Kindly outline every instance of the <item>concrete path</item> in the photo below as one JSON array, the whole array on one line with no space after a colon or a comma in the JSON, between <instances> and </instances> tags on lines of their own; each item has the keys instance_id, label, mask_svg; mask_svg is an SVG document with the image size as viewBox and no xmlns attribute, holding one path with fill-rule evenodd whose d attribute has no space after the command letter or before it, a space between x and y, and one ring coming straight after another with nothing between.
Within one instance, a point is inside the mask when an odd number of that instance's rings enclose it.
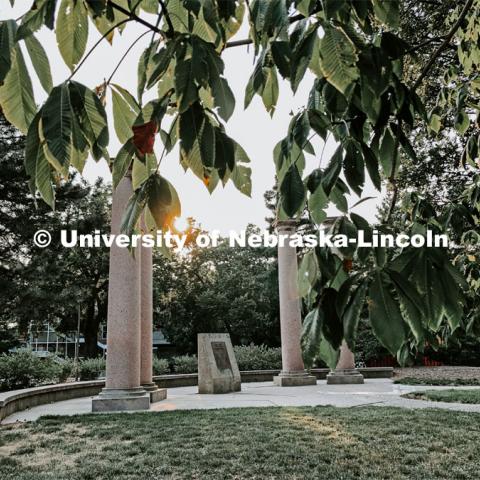
<instances>
[{"instance_id":1,"label":"concrete path","mask_svg":"<svg viewBox=\"0 0 480 480\"><path fill-rule=\"evenodd\" d=\"M270 382L248 383L242 384L242 391L237 393L218 395L199 395L196 387L181 387L168 389L168 399L152 405L151 411L155 411L226 408L239 407L299 406L307 406L330 405L338 407L379 406L387 406L409 408L436 408L470 412L480 412L480 404L476 405L415 400L402 398L403 394L415 391L451 389L474 389L479 387L459 387L411 386L394 384L391 380L381 379L370 379L365 381L365 385L327 385L325 380L318 381L316 386L292 387L276 387ZM69 415L91 413L91 396L75 399L38 406L12 415L4 419L2 423L12 423L18 421L33 421L44 415Z\"/></svg>"}]
</instances>

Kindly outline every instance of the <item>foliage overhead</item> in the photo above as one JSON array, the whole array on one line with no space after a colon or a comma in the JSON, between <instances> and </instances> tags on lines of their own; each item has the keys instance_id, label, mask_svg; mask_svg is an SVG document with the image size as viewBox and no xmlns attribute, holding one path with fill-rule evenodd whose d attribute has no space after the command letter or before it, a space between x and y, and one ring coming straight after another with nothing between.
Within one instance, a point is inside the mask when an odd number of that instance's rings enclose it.
<instances>
[{"instance_id":1,"label":"foliage overhead","mask_svg":"<svg viewBox=\"0 0 480 480\"><path fill-rule=\"evenodd\" d=\"M181 207L175 188L161 174L161 158L155 158L153 146L157 132L167 153L178 143L181 165L195 174L210 191L230 180L245 194L250 193L250 170L245 150L227 134L225 125L235 108L235 99L224 75L222 55L225 49L253 43L255 64L245 91L245 108L257 94L273 116L279 94L279 74L296 93L308 70L314 77L306 105L293 115L286 137L278 143L274 153L279 189L278 218L300 216L307 209L313 225L324 223L326 207L332 202L343 214L327 226L332 232L353 235L360 230L371 237L373 227L349 209L347 198L354 193L360 197L368 178L379 191L386 182L393 191L391 207L381 231L386 231L398 196L396 177L406 158L416 163L418 159L411 132L427 124L431 135L448 135L446 118L454 117L454 134L466 138L465 148L458 163L468 169L478 169L479 143L478 127L480 85L477 71L480 63L479 27L480 0L460 0L446 9L444 32L426 31L421 43L411 45L401 20L407 8L413 16L424 15L427 2L360 0L167 0L36 0L20 19L0 23L0 104L6 117L27 135L25 166L33 189L53 208L56 180L67 176L72 167L81 172L88 155L111 164L115 185L133 167L135 190L125 213L123 229L130 234L137 226L142 210L148 209L157 228L167 228ZM385 249L357 249L349 247L337 252L315 251L304 257L301 271L309 273L299 280L311 313L306 320L304 342L307 362L319 355L333 366L342 337L353 347L361 308L367 301L371 324L380 341L403 363L407 361L412 345L421 350L428 334L439 330L446 320L452 332L462 324L465 284L443 249L405 249L386 253ZM108 79L98 87L82 85L74 80L75 73L89 55L85 48L92 25L109 42L131 22L142 24L152 36L138 62L138 87L135 95ZM467 215L460 202L467 201L470 206L469 219L472 229L478 228L479 180L478 174L444 219L423 210L417 201L406 231L425 235L427 227L442 232L450 230L455 215ZM73 73L53 89L47 58L34 34L43 27L55 30L61 55ZM422 84L445 51L454 48L453 62L437 74L445 81L433 108L428 104ZM325 165L305 173L305 154L316 154L311 140L315 136L334 139L339 148ZM112 162L108 151L109 131L104 106L108 89L112 91L115 132L124 145ZM33 69L49 96L43 105L37 106L24 56L24 45L32 59ZM250 26L248 39L232 40L245 20ZM157 98L144 104L144 91L156 88ZM425 45L436 46L428 59L418 59Z\"/></svg>"}]
</instances>

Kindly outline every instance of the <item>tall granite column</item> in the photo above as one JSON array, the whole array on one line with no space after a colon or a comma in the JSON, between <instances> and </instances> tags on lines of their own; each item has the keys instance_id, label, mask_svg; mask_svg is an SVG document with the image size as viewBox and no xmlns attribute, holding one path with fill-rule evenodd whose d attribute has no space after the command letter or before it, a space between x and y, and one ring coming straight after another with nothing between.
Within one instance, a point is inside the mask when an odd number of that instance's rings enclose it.
<instances>
[{"instance_id":1,"label":"tall granite column","mask_svg":"<svg viewBox=\"0 0 480 480\"><path fill-rule=\"evenodd\" d=\"M137 248L133 254L126 248L118 247L114 242L110 250L109 291L108 296L106 383L105 387L99 395L92 400L92 411L148 410L150 403L150 397L140 385L140 275L141 251ZM111 233L117 236L120 232L121 220L128 201L133 192L131 176L126 175L113 193L112 206Z\"/></svg>"},{"instance_id":2,"label":"tall granite column","mask_svg":"<svg viewBox=\"0 0 480 480\"><path fill-rule=\"evenodd\" d=\"M165 399L167 395L166 389L159 389L152 379L153 336L153 273L152 248L141 246L141 278L140 282L141 324L140 382L142 387L149 393L151 403ZM145 234L146 226L142 216L142 229Z\"/></svg>"},{"instance_id":3,"label":"tall granite column","mask_svg":"<svg viewBox=\"0 0 480 480\"><path fill-rule=\"evenodd\" d=\"M274 377L274 383L278 386L316 385L316 377L305 372L301 349L301 310L298 286L298 269L296 249L288 244L288 240L296 231L296 220L287 221L278 221L276 227L279 236L286 236L285 244L282 246L279 238L278 257L279 286L282 362L282 370L278 376Z\"/></svg>"},{"instance_id":4,"label":"tall granite column","mask_svg":"<svg viewBox=\"0 0 480 480\"><path fill-rule=\"evenodd\" d=\"M355 365L354 354L350 349L344 339L340 348L340 355L335 369L327 375L327 384L364 384L364 376L356 369Z\"/></svg>"}]
</instances>

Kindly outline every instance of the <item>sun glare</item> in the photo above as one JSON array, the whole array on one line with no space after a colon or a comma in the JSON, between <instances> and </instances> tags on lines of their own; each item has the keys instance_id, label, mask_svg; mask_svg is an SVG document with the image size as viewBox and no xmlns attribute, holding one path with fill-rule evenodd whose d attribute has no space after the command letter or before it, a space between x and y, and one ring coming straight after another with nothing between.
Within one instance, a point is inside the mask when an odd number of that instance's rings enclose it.
<instances>
[{"instance_id":1,"label":"sun glare","mask_svg":"<svg viewBox=\"0 0 480 480\"><path fill-rule=\"evenodd\" d=\"M189 223L187 219L183 217L179 217L175 219L174 224L175 229L180 232L185 232L189 227Z\"/></svg>"}]
</instances>

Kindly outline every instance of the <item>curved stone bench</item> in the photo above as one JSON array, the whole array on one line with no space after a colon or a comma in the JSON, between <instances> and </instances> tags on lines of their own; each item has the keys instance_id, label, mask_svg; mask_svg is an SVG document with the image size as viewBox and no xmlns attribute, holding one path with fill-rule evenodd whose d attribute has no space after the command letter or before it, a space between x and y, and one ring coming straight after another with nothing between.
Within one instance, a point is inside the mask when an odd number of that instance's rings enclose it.
<instances>
[{"instance_id":1,"label":"curved stone bench","mask_svg":"<svg viewBox=\"0 0 480 480\"><path fill-rule=\"evenodd\" d=\"M11 414L39 405L77 398L97 395L105 385L105 380L92 380L66 383L36 387L0 393L0 421ZM198 385L198 374L173 374L154 376L152 380L161 388L171 388ZM259 370L255 371L241 371L241 379L243 383L273 381L273 377L279 374L280 370ZM376 367L372 368L359 369L365 378L391 378L393 374L393 367ZM311 373L319 379L325 379L330 369L312 369Z\"/></svg>"}]
</instances>

